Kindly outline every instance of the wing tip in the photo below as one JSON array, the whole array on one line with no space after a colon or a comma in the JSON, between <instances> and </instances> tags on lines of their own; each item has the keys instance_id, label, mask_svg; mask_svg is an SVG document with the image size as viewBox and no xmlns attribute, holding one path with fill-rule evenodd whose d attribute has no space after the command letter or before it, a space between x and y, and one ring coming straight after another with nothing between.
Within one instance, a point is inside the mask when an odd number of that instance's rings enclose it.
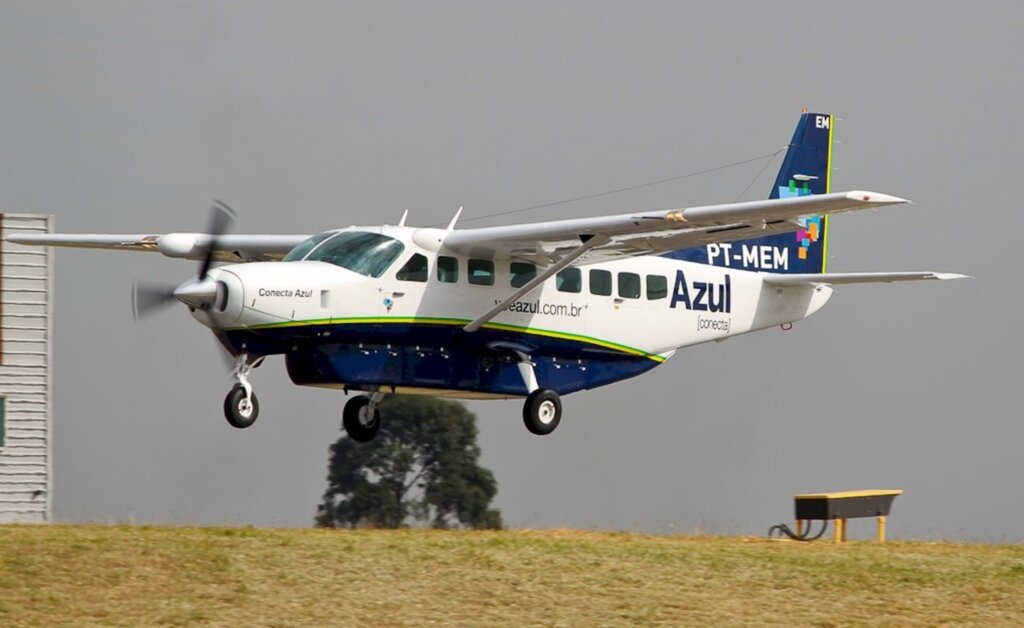
<instances>
[{"instance_id":1,"label":"wing tip","mask_svg":"<svg viewBox=\"0 0 1024 628\"><path fill-rule=\"evenodd\" d=\"M3 241L15 244L34 244L37 238L33 238L33 235L39 235L35 234L14 233L3 236Z\"/></svg>"},{"instance_id":2,"label":"wing tip","mask_svg":"<svg viewBox=\"0 0 1024 628\"><path fill-rule=\"evenodd\" d=\"M913 202L908 199L878 192L863 190L854 190L846 193L847 199L873 205L911 204Z\"/></svg>"}]
</instances>

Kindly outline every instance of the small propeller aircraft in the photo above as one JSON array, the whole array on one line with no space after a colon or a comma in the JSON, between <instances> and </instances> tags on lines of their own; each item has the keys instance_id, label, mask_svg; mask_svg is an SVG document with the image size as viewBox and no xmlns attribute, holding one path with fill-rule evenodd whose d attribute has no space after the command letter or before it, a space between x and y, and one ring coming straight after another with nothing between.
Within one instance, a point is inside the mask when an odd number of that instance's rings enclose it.
<instances>
[{"instance_id":1,"label":"small propeller aircraft","mask_svg":"<svg viewBox=\"0 0 1024 628\"><path fill-rule=\"evenodd\" d=\"M831 285L961 278L965 275L924 272L826 273L829 219L832 214L907 203L902 198L870 191L830 192L833 115L803 112L768 200L481 228L456 229L457 213L446 229L406 226L406 213L398 224L334 229L311 235L229 235L232 213L226 205L216 204L209 232L154 235L11 234L5 240L17 244L159 252L168 257L201 261L198 275L176 287L136 286L133 303L139 316L179 300L197 321L209 328L234 358L234 384L223 404L230 425L244 429L255 422L260 407L248 377L269 356L282 354L293 383L363 392L344 405L343 425L353 440L369 441L380 429L379 401L388 393L421 394L460 398L524 398L523 419L530 433L548 435L558 426L563 412L560 396L634 377L668 360L681 348L798 321L818 311L832 297Z\"/></svg>"}]
</instances>

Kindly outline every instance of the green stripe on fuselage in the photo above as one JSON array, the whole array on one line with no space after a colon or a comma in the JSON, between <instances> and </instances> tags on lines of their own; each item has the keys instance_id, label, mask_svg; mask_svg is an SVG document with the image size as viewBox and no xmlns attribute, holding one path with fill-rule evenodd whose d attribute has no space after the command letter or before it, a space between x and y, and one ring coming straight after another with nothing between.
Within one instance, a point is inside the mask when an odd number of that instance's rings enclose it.
<instances>
[{"instance_id":1,"label":"green stripe on fuselage","mask_svg":"<svg viewBox=\"0 0 1024 628\"><path fill-rule=\"evenodd\" d=\"M300 321L289 321L225 329L225 331L256 331L266 329L274 329L323 325L368 324L406 324L464 326L469 323L470 319L431 317L399 317L360 317L313 319ZM664 362L665 357L621 344L584 335L537 328L490 322L484 324L482 328L504 331L508 331L574 341L595 345L633 355L647 358L659 363Z\"/></svg>"}]
</instances>

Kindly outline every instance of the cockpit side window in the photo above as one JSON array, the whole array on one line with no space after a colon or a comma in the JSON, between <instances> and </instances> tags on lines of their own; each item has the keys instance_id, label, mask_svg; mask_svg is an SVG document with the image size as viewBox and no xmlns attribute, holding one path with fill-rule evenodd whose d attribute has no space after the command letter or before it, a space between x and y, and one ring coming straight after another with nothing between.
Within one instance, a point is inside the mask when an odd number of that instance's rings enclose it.
<instances>
[{"instance_id":1,"label":"cockpit side window","mask_svg":"<svg viewBox=\"0 0 1024 628\"><path fill-rule=\"evenodd\" d=\"M426 282L428 277L428 260L423 254L415 253L402 267L396 274L397 280L405 281Z\"/></svg>"},{"instance_id":2,"label":"cockpit side window","mask_svg":"<svg viewBox=\"0 0 1024 628\"><path fill-rule=\"evenodd\" d=\"M383 235L366 232L353 231L338 233L314 249L305 259L309 261L322 261L336 265L369 277L378 278L387 270L402 253L405 247L400 241Z\"/></svg>"}]
</instances>

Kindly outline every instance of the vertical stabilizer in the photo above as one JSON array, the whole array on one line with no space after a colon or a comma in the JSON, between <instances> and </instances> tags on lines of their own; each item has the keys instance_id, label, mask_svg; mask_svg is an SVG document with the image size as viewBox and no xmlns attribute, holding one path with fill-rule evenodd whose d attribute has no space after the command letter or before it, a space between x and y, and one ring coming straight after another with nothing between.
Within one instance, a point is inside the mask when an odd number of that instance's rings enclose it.
<instances>
[{"instance_id":1,"label":"vertical stabilizer","mask_svg":"<svg viewBox=\"0 0 1024 628\"><path fill-rule=\"evenodd\" d=\"M828 216L817 216L801 220L801 224L792 232L735 242L727 247L714 244L667 253L668 257L746 270L785 273L826 273L828 246ZM800 118L769 197L773 199L830 192L831 153L834 118L831 114L803 112Z\"/></svg>"}]
</instances>

